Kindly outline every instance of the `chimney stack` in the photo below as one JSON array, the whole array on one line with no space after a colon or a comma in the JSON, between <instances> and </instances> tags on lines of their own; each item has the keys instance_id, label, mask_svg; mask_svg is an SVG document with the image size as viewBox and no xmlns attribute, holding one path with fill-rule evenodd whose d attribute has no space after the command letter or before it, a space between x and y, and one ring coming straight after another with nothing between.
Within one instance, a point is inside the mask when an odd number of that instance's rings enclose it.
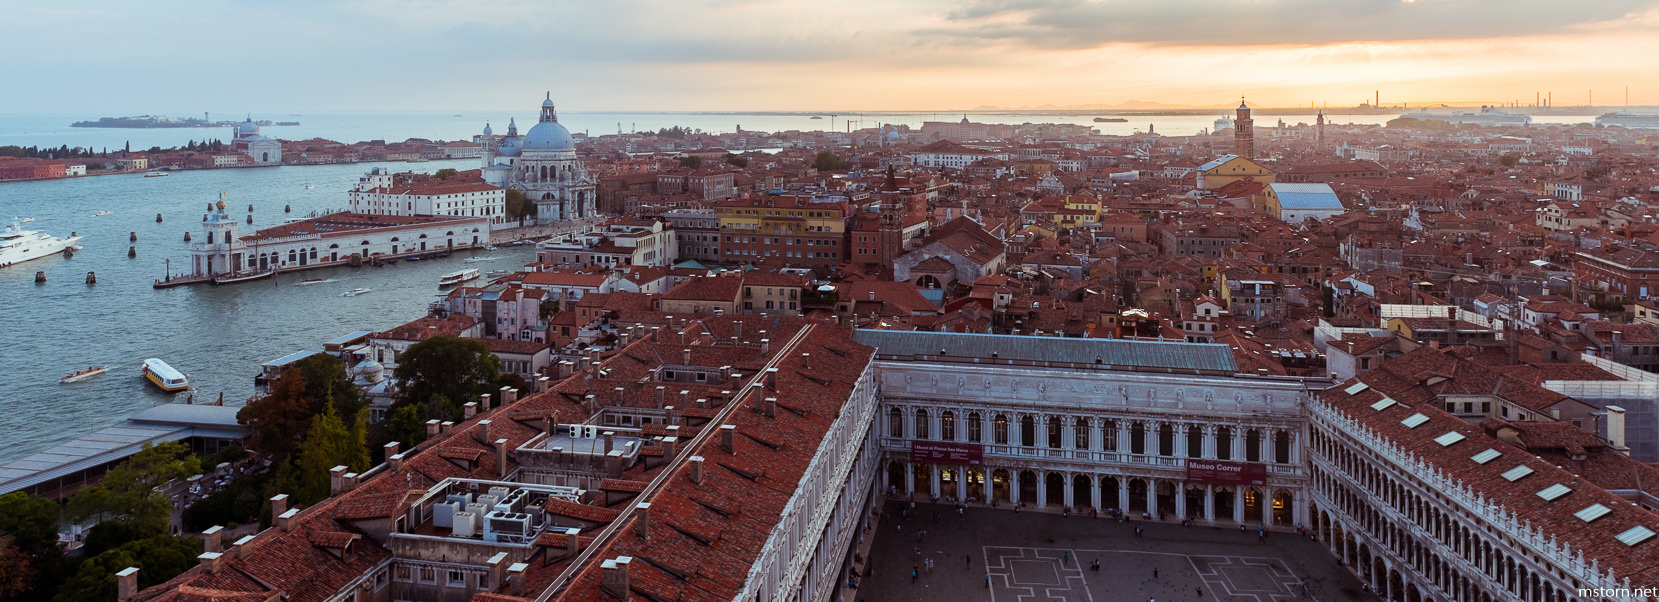
<instances>
[{"instance_id":1,"label":"chimney stack","mask_svg":"<svg viewBox=\"0 0 1659 602\"><path fill-rule=\"evenodd\" d=\"M637 516L635 520L636 532L637 536L643 540L649 540L649 511L652 504L643 502L636 505Z\"/></svg>"},{"instance_id":2,"label":"chimney stack","mask_svg":"<svg viewBox=\"0 0 1659 602\"><path fill-rule=\"evenodd\" d=\"M607 454L613 450L615 433L614 431L604 431L602 434L604 445L604 452Z\"/></svg>"},{"instance_id":3,"label":"chimney stack","mask_svg":"<svg viewBox=\"0 0 1659 602\"><path fill-rule=\"evenodd\" d=\"M425 435L428 440L434 438L439 434L440 426L440 421L436 419L428 420L425 425L426 426Z\"/></svg>"},{"instance_id":4,"label":"chimney stack","mask_svg":"<svg viewBox=\"0 0 1659 602\"><path fill-rule=\"evenodd\" d=\"M735 431L737 427L732 424L725 424L720 427L720 432L721 448L728 453L735 455L734 438Z\"/></svg>"},{"instance_id":5,"label":"chimney stack","mask_svg":"<svg viewBox=\"0 0 1659 602\"><path fill-rule=\"evenodd\" d=\"M801 365L803 369L810 370L810 364L811 354L807 352L803 352L801 355Z\"/></svg>"},{"instance_id":6,"label":"chimney stack","mask_svg":"<svg viewBox=\"0 0 1659 602\"><path fill-rule=\"evenodd\" d=\"M770 344L770 338L764 338L760 340L761 348L761 352L762 356L769 354Z\"/></svg>"},{"instance_id":7,"label":"chimney stack","mask_svg":"<svg viewBox=\"0 0 1659 602\"><path fill-rule=\"evenodd\" d=\"M565 546L567 553L571 556L577 555L579 548L579 536L582 531L578 528L570 528L564 531L565 537Z\"/></svg>"},{"instance_id":8,"label":"chimney stack","mask_svg":"<svg viewBox=\"0 0 1659 602\"><path fill-rule=\"evenodd\" d=\"M293 530L299 511L298 509L290 509L275 517L275 521L279 529L285 532L290 532Z\"/></svg>"},{"instance_id":9,"label":"chimney stack","mask_svg":"<svg viewBox=\"0 0 1659 602\"><path fill-rule=\"evenodd\" d=\"M1609 405L1605 407L1607 418L1607 438L1612 447L1621 452L1628 454L1625 437L1625 418L1626 410L1620 406Z\"/></svg>"},{"instance_id":10,"label":"chimney stack","mask_svg":"<svg viewBox=\"0 0 1659 602\"><path fill-rule=\"evenodd\" d=\"M490 578L490 583L498 587L505 581L508 563L506 561L508 554L505 552L498 552L486 561Z\"/></svg>"},{"instance_id":11,"label":"chimney stack","mask_svg":"<svg viewBox=\"0 0 1659 602\"><path fill-rule=\"evenodd\" d=\"M383 457L388 459L399 453L400 443L395 441L383 445Z\"/></svg>"},{"instance_id":12,"label":"chimney stack","mask_svg":"<svg viewBox=\"0 0 1659 602\"><path fill-rule=\"evenodd\" d=\"M221 545L221 539L223 530L222 526L215 525L201 532L205 552L222 552Z\"/></svg>"},{"instance_id":13,"label":"chimney stack","mask_svg":"<svg viewBox=\"0 0 1659 602\"><path fill-rule=\"evenodd\" d=\"M529 565L526 563L521 562L510 565L507 570L509 585L509 593L514 596L518 596L522 597L524 594L525 578L524 574Z\"/></svg>"},{"instance_id":14,"label":"chimney stack","mask_svg":"<svg viewBox=\"0 0 1659 602\"><path fill-rule=\"evenodd\" d=\"M535 393L546 393L550 388L552 379L546 376L543 376L536 379L534 389Z\"/></svg>"},{"instance_id":15,"label":"chimney stack","mask_svg":"<svg viewBox=\"0 0 1659 602\"><path fill-rule=\"evenodd\" d=\"M253 554L255 546L254 547L255 535L246 535L236 541L233 545L237 558L247 559Z\"/></svg>"},{"instance_id":16,"label":"chimney stack","mask_svg":"<svg viewBox=\"0 0 1659 602\"><path fill-rule=\"evenodd\" d=\"M562 360L558 362L558 372L560 380L570 377L574 371L574 363L568 360Z\"/></svg>"},{"instance_id":17,"label":"chimney stack","mask_svg":"<svg viewBox=\"0 0 1659 602\"><path fill-rule=\"evenodd\" d=\"M513 403L516 399L516 390L509 386L503 386L498 391L499 406L504 406Z\"/></svg>"},{"instance_id":18,"label":"chimney stack","mask_svg":"<svg viewBox=\"0 0 1659 602\"><path fill-rule=\"evenodd\" d=\"M478 420L477 427L477 437L479 442L487 444L492 441L490 434L492 421L488 419Z\"/></svg>"},{"instance_id":19,"label":"chimney stack","mask_svg":"<svg viewBox=\"0 0 1659 602\"><path fill-rule=\"evenodd\" d=\"M622 556L615 559L604 560L601 566L603 571L601 590L623 600L631 599L628 581L628 566L633 558L626 556Z\"/></svg>"},{"instance_id":20,"label":"chimney stack","mask_svg":"<svg viewBox=\"0 0 1659 602\"><path fill-rule=\"evenodd\" d=\"M287 502L288 496L285 494L279 494L268 499L271 505L271 514L273 518L287 511Z\"/></svg>"},{"instance_id":21,"label":"chimney stack","mask_svg":"<svg viewBox=\"0 0 1659 602\"><path fill-rule=\"evenodd\" d=\"M776 402L778 398L772 397L767 397L763 399L762 412L766 417L775 417Z\"/></svg>"},{"instance_id":22,"label":"chimney stack","mask_svg":"<svg viewBox=\"0 0 1659 602\"><path fill-rule=\"evenodd\" d=\"M624 406L625 394L625 387L614 387L615 395L615 405L620 408Z\"/></svg>"},{"instance_id":23,"label":"chimney stack","mask_svg":"<svg viewBox=\"0 0 1659 602\"><path fill-rule=\"evenodd\" d=\"M117 602L129 602L136 594L138 590L137 585L137 574L140 569L133 567L127 567L116 574L118 582L118 595Z\"/></svg>"},{"instance_id":24,"label":"chimney stack","mask_svg":"<svg viewBox=\"0 0 1659 602\"><path fill-rule=\"evenodd\" d=\"M778 391L777 378L779 372L777 368L768 368L765 373L765 388L775 392Z\"/></svg>"},{"instance_id":25,"label":"chimney stack","mask_svg":"<svg viewBox=\"0 0 1659 602\"><path fill-rule=\"evenodd\" d=\"M471 419L477 414L478 404L477 402L469 402L463 405L463 419Z\"/></svg>"},{"instance_id":26,"label":"chimney stack","mask_svg":"<svg viewBox=\"0 0 1659 602\"><path fill-rule=\"evenodd\" d=\"M682 364L687 366L691 365L691 356L692 352L690 348L686 348L682 350Z\"/></svg>"},{"instance_id":27,"label":"chimney stack","mask_svg":"<svg viewBox=\"0 0 1659 602\"><path fill-rule=\"evenodd\" d=\"M666 386L656 386L656 405L657 409L661 409L664 407L665 399Z\"/></svg>"},{"instance_id":28,"label":"chimney stack","mask_svg":"<svg viewBox=\"0 0 1659 602\"><path fill-rule=\"evenodd\" d=\"M198 556L199 564L209 573L216 573L219 569L221 559L223 555L217 552L204 552Z\"/></svg>"},{"instance_id":29,"label":"chimney stack","mask_svg":"<svg viewBox=\"0 0 1659 602\"><path fill-rule=\"evenodd\" d=\"M497 477L501 480L506 480L508 474L507 455L508 440L504 438L495 440L494 444L496 451Z\"/></svg>"},{"instance_id":30,"label":"chimney stack","mask_svg":"<svg viewBox=\"0 0 1659 602\"><path fill-rule=\"evenodd\" d=\"M704 458L701 456L691 456L688 460L690 468L689 475L692 482L696 484L701 484L704 479Z\"/></svg>"},{"instance_id":31,"label":"chimney stack","mask_svg":"<svg viewBox=\"0 0 1659 602\"><path fill-rule=\"evenodd\" d=\"M484 394L480 394L478 402L479 406L478 410L487 412L491 407L491 394L486 393Z\"/></svg>"},{"instance_id":32,"label":"chimney stack","mask_svg":"<svg viewBox=\"0 0 1659 602\"><path fill-rule=\"evenodd\" d=\"M439 428L440 434L447 434L451 429L455 423L451 421L444 421L440 423Z\"/></svg>"},{"instance_id":33,"label":"chimney stack","mask_svg":"<svg viewBox=\"0 0 1659 602\"><path fill-rule=\"evenodd\" d=\"M330 496L338 495L344 491L344 482L343 475L347 472L348 468L342 464L329 469L330 483Z\"/></svg>"}]
</instances>

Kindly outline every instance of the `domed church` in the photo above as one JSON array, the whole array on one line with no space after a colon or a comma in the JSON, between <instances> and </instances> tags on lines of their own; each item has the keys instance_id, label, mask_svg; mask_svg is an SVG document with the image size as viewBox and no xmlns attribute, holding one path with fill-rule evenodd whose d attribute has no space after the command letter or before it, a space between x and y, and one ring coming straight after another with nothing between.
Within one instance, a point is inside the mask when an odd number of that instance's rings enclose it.
<instances>
[{"instance_id":1,"label":"domed church","mask_svg":"<svg viewBox=\"0 0 1659 602\"><path fill-rule=\"evenodd\" d=\"M517 188L537 204L537 223L546 225L569 220L596 216L596 181L585 170L577 156L571 134L558 120L550 93L542 104L538 123L520 137L515 121L510 121L505 136L495 136L488 123L478 139L483 148L483 177L487 183L505 188Z\"/></svg>"}]
</instances>

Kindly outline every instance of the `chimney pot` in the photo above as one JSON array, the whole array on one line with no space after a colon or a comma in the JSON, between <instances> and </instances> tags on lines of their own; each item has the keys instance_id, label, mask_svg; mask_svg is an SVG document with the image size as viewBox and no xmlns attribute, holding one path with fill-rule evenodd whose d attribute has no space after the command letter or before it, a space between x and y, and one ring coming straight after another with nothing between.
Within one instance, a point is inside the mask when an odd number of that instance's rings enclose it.
<instances>
[{"instance_id":1,"label":"chimney pot","mask_svg":"<svg viewBox=\"0 0 1659 602\"><path fill-rule=\"evenodd\" d=\"M682 364L687 366L691 365L691 356L692 352L690 348L686 348L682 350Z\"/></svg>"},{"instance_id":2,"label":"chimney pot","mask_svg":"<svg viewBox=\"0 0 1659 602\"><path fill-rule=\"evenodd\" d=\"M504 438L495 440L494 444L497 454L496 462L497 468L497 477L501 480L506 480L508 473L507 454L508 440Z\"/></svg>"},{"instance_id":3,"label":"chimney pot","mask_svg":"<svg viewBox=\"0 0 1659 602\"><path fill-rule=\"evenodd\" d=\"M436 419L433 419L426 422L426 438L430 439L436 437L440 431L440 421Z\"/></svg>"},{"instance_id":4,"label":"chimney pot","mask_svg":"<svg viewBox=\"0 0 1659 602\"><path fill-rule=\"evenodd\" d=\"M656 405L658 409L662 409L664 407L666 387L664 386L656 386Z\"/></svg>"},{"instance_id":5,"label":"chimney pot","mask_svg":"<svg viewBox=\"0 0 1659 602\"><path fill-rule=\"evenodd\" d=\"M510 594L516 596L523 596L525 583L525 578L524 574L529 565L526 563L521 562L510 565L507 570Z\"/></svg>"},{"instance_id":6,"label":"chimney pot","mask_svg":"<svg viewBox=\"0 0 1659 602\"><path fill-rule=\"evenodd\" d=\"M498 586L505 581L508 563L506 561L508 554L505 552L498 552L486 561L491 583Z\"/></svg>"},{"instance_id":7,"label":"chimney pot","mask_svg":"<svg viewBox=\"0 0 1659 602\"><path fill-rule=\"evenodd\" d=\"M760 340L761 346L761 354L764 356L769 354L770 340L769 338L764 338Z\"/></svg>"},{"instance_id":8,"label":"chimney pot","mask_svg":"<svg viewBox=\"0 0 1659 602\"><path fill-rule=\"evenodd\" d=\"M275 517L280 515L287 511L287 506L288 494L279 494L270 498L271 510L272 516Z\"/></svg>"},{"instance_id":9,"label":"chimney pot","mask_svg":"<svg viewBox=\"0 0 1659 602\"><path fill-rule=\"evenodd\" d=\"M479 394L478 409L481 411L487 411L490 409L491 399L491 394Z\"/></svg>"},{"instance_id":10,"label":"chimney pot","mask_svg":"<svg viewBox=\"0 0 1659 602\"><path fill-rule=\"evenodd\" d=\"M772 397L768 397L763 400L763 413L768 417L775 417L776 402L778 398Z\"/></svg>"},{"instance_id":11,"label":"chimney pot","mask_svg":"<svg viewBox=\"0 0 1659 602\"><path fill-rule=\"evenodd\" d=\"M492 421L488 419L478 420L477 427L477 436L479 441L483 443L488 443L493 440L490 437L490 433Z\"/></svg>"},{"instance_id":12,"label":"chimney pot","mask_svg":"<svg viewBox=\"0 0 1659 602\"><path fill-rule=\"evenodd\" d=\"M769 390L774 391L778 391L777 377L779 372L777 368L770 368L766 370L765 377L765 387Z\"/></svg>"},{"instance_id":13,"label":"chimney pot","mask_svg":"<svg viewBox=\"0 0 1659 602\"><path fill-rule=\"evenodd\" d=\"M579 536L582 530L578 528L569 528L564 532L565 536L565 543L566 551L572 556L576 555L579 549Z\"/></svg>"},{"instance_id":14,"label":"chimney pot","mask_svg":"<svg viewBox=\"0 0 1659 602\"><path fill-rule=\"evenodd\" d=\"M503 386L498 391L499 406L504 406L511 403L515 400L514 394L515 390L508 386Z\"/></svg>"},{"instance_id":15,"label":"chimney pot","mask_svg":"<svg viewBox=\"0 0 1659 602\"><path fill-rule=\"evenodd\" d=\"M400 443L395 441L383 445L383 458L389 458L399 453Z\"/></svg>"},{"instance_id":16,"label":"chimney pot","mask_svg":"<svg viewBox=\"0 0 1659 602\"><path fill-rule=\"evenodd\" d=\"M330 496L338 495L344 491L343 475L347 472L348 468L343 465L333 467L329 470L330 480Z\"/></svg>"},{"instance_id":17,"label":"chimney pot","mask_svg":"<svg viewBox=\"0 0 1659 602\"><path fill-rule=\"evenodd\" d=\"M613 450L615 433L614 431L604 431L602 434L604 445L604 450L607 454Z\"/></svg>"},{"instance_id":18,"label":"chimney pot","mask_svg":"<svg viewBox=\"0 0 1659 602\"><path fill-rule=\"evenodd\" d=\"M440 423L440 430L439 428L441 434L447 434L451 429L455 423L451 421L444 421Z\"/></svg>"},{"instance_id":19,"label":"chimney pot","mask_svg":"<svg viewBox=\"0 0 1659 602\"><path fill-rule=\"evenodd\" d=\"M469 402L463 405L463 419L471 419L477 414L478 404L477 402Z\"/></svg>"},{"instance_id":20,"label":"chimney pot","mask_svg":"<svg viewBox=\"0 0 1659 602\"><path fill-rule=\"evenodd\" d=\"M1629 451L1626 447L1625 427L1626 410L1620 406L1608 405L1606 409L1607 422L1607 438L1613 448L1628 455Z\"/></svg>"},{"instance_id":21,"label":"chimney pot","mask_svg":"<svg viewBox=\"0 0 1659 602\"><path fill-rule=\"evenodd\" d=\"M291 532L296 525L294 524L300 511L297 509L289 509L281 515L276 518L277 524L280 529L285 532Z\"/></svg>"},{"instance_id":22,"label":"chimney pot","mask_svg":"<svg viewBox=\"0 0 1659 602\"><path fill-rule=\"evenodd\" d=\"M537 393L544 393L549 390L552 379L546 376L543 376L536 379L534 390Z\"/></svg>"},{"instance_id":23,"label":"chimney pot","mask_svg":"<svg viewBox=\"0 0 1659 602\"><path fill-rule=\"evenodd\" d=\"M603 561L602 566L602 577L601 590L623 600L630 600L630 591L628 577L628 566L632 559L626 555L617 558Z\"/></svg>"}]
</instances>

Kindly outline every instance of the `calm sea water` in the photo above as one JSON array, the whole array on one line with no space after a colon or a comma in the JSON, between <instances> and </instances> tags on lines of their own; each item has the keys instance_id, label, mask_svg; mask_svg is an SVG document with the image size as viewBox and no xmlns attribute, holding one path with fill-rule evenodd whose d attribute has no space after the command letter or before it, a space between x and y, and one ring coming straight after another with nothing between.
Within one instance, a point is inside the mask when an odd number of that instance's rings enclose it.
<instances>
[{"instance_id":1,"label":"calm sea water","mask_svg":"<svg viewBox=\"0 0 1659 602\"><path fill-rule=\"evenodd\" d=\"M324 166L294 166L178 172L164 178L121 175L0 184L0 215L37 218L25 227L61 236L79 232L84 249L69 260L56 255L0 270L0 314L7 341L0 348L0 461L9 460L116 422L151 405L188 399L189 393L167 394L147 385L139 374L142 359L160 357L189 376L196 402L209 402L223 392L227 403L240 403L254 393L253 378L262 363L302 349L321 349L321 342L352 331L385 329L420 316L439 292L437 281L442 274L470 266L488 270L513 268L533 259L533 246L475 252L499 257L495 261L465 264L460 253L445 259L395 263L386 267L332 268L282 275L271 281L153 290L152 280L161 276L170 257L176 271L189 262L184 232L198 238L204 209L226 191L230 214L243 219L251 202L255 227L269 227L310 211L344 207L347 191L372 164ZM87 364L110 366L112 371L79 383L60 385L59 377ZM388 164L395 169L469 168L477 161ZM341 292L360 287L374 292L356 297L340 297ZM326 277L327 283L295 287L295 281ZM32 278L39 269L48 272L48 283L37 286ZM83 284L87 271L97 272L97 285ZM137 258L126 257L128 246L137 246Z\"/></svg>"},{"instance_id":2,"label":"calm sea water","mask_svg":"<svg viewBox=\"0 0 1659 602\"><path fill-rule=\"evenodd\" d=\"M534 106L520 113L327 113L292 115L254 115L260 119L301 122L301 126L266 126L262 134L292 140L320 137L348 143L367 140L401 141L412 137L449 140L469 139L489 123L497 134L505 132L508 118L517 118L523 131L536 121ZM751 131L824 130L846 131L849 126L855 128L903 123L918 128L925 121L958 121L965 115L948 113L896 113L846 114L812 119L810 115L689 113L612 113L561 111L559 120L572 131L598 135L682 126L720 133L742 129ZM67 124L100 116L80 114L0 114L0 145L84 147L118 149L130 142L133 149L180 146L189 141L215 138L230 140L229 128L183 129L128 129L72 128ZM1153 130L1168 135L1189 135L1214 126L1214 120L1227 112L1219 111L1212 115L1132 117L1125 123L1094 123L1091 116L1022 114L970 113L965 117L979 123L1066 123L1086 125L1113 136ZM1328 115L1332 123L1383 124L1394 115ZM1282 119L1287 125L1315 122L1315 114L1257 117L1257 127L1270 127ZM1595 116L1535 116L1535 123L1589 123ZM214 113L216 119L233 117Z\"/></svg>"}]
</instances>

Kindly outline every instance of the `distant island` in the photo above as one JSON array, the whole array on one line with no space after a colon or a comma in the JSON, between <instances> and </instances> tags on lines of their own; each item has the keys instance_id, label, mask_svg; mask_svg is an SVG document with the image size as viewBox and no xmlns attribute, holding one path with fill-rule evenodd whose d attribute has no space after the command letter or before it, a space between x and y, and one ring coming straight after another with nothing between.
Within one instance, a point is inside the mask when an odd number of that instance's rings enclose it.
<instances>
[{"instance_id":1,"label":"distant island","mask_svg":"<svg viewBox=\"0 0 1659 602\"><path fill-rule=\"evenodd\" d=\"M176 118L164 116L143 115L128 117L103 117L95 121L80 121L72 123L70 127L93 128L114 128L137 129L166 128L207 128L234 127L244 122L232 121L212 121L196 118ZM260 126L299 126L300 122L276 122L262 120L253 122Z\"/></svg>"}]
</instances>

